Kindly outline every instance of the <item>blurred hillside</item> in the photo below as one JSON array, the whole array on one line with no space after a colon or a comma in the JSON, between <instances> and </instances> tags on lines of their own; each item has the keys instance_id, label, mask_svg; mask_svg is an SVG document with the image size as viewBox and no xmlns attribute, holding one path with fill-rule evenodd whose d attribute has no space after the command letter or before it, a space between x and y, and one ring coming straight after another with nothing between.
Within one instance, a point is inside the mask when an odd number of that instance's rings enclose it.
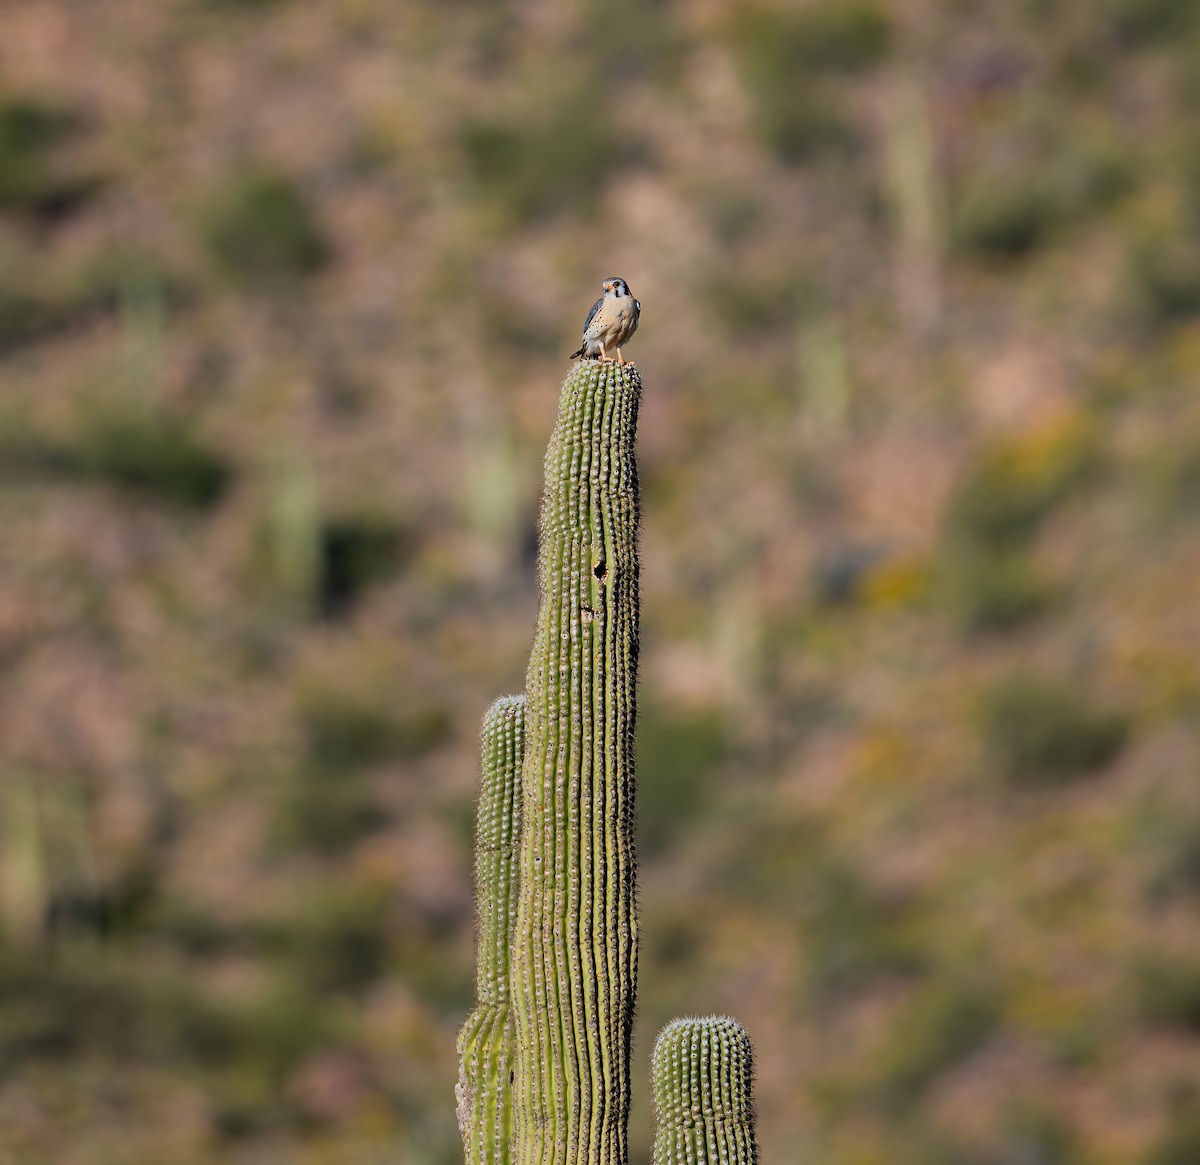
<instances>
[{"instance_id":1,"label":"blurred hillside","mask_svg":"<svg viewBox=\"0 0 1200 1165\"><path fill-rule=\"evenodd\" d=\"M567 360L601 277L623 275L644 304L632 355L643 374L643 710L639 729L643 934L634 1134L641 1161L651 1138L646 1065L655 1028L677 1013L728 1011L755 1037L763 1161L776 1165L1193 1165L1200 1160L1200 537L1200 8L1167 0L793 0L525 0L6 0L0 20L0 661L0 1161L29 1165L454 1164L462 1159L453 1113L454 1037L469 1007L472 934L470 837L479 717L494 696L521 689L535 610L534 528L541 461Z\"/></svg>"}]
</instances>

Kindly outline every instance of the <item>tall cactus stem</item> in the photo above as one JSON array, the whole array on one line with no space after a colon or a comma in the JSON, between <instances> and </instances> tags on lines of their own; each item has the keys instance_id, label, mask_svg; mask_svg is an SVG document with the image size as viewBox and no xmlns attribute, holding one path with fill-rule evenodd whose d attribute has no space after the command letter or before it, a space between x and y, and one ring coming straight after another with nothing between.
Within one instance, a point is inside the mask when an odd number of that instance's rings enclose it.
<instances>
[{"instance_id":1,"label":"tall cactus stem","mask_svg":"<svg viewBox=\"0 0 1200 1165\"><path fill-rule=\"evenodd\" d=\"M748 1035L739 1023L726 1017L676 1019L662 1029L652 1055L652 1078L656 1118L653 1165L757 1165L757 1156L752 1099L752 1050Z\"/></svg>"},{"instance_id":2,"label":"tall cactus stem","mask_svg":"<svg viewBox=\"0 0 1200 1165\"><path fill-rule=\"evenodd\" d=\"M547 451L539 544L540 611L526 685L527 730L522 789L521 876L511 971L516 1043L512 1150L514 1165L627 1165L630 1048L637 972L636 869L633 836L635 691L638 650L638 494L634 447L641 381L632 365L584 362L575 366L562 387L558 420Z\"/></svg>"},{"instance_id":3,"label":"tall cactus stem","mask_svg":"<svg viewBox=\"0 0 1200 1165\"><path fill-rule=\"evenodd\" d=\"M460 1077L456 1090L458 1123L463 1136L466 1165L508 1165L511 1115L512 1031L509 992L509 955L516 912L516 858L520 805L519 791L524 750L525 700L523 694L498 698L485 714L482 731L481 788L476 821L475 873L477 913L476 967L476 1006L459 1035Z\"/></svg>"}]
</instances>

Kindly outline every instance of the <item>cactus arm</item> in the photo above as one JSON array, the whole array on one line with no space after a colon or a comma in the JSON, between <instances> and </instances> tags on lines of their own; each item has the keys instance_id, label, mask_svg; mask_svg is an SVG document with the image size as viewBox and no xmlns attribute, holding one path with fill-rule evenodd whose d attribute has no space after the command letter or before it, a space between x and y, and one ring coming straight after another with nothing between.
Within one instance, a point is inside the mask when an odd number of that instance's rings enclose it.
<instances>
[{"instance_id":1,"label":"cactus arm","mask_svg":"<svg viewBox=\"0 0 1200 1165\"><path fill-rule=\"evenodd\" d=\"M521 880L513 948L512 985L515 1043L513 1161L518 1165L625 1165L629 1094L629 1052L636 984L635 866L633 844L633 740L638 627L637 480L633 451L641 384L634 368L586 363L573 368L562 389L559 417L546 456L539 553L540 613L527 679L527 738L522 794Z\"/></svg>"},{"instance_id":2,"label":"cactus arm","mask_svg":"<svg viewBox=\"0 0 1200 1165\"><path fill-rule=\"evenodd\" d=\"M747 1033L736 1021L721 1016L698 1019L676 1019L659 1034L652 1056L652 1078L656 1118L653 1165L757 1165L757 1155L752 1098L752 1048Z\"/></svg>"},{"instance_id":3,"label":"cactus arm","mask_svg":"<svg viewBox=\"0 0 1200 1165\"><path fill-rule=\"evenodd\" d=\"M476 965L476 1006L459 1035L460 1079L456 1089L458 1123L463 1135L466 1165L508 1165L511 1116L511 1085L512 1038L509 991L509 953L516 906L516 851L520 806L519 787L524 748L525 698L520 695L498 698L485 714L482 732L481 793L477 810L475 864L477 916Z\"/></svg>"}]
</instances>

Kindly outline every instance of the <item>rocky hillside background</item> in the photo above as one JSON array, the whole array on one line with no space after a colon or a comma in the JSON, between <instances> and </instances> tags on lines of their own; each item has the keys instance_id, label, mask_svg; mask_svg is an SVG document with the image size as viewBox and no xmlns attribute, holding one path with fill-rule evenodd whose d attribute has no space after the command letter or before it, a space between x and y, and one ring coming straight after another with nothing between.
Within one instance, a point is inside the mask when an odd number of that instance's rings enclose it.
<instances>
[{"instance_id":1,"label":"rocky hillside background","mask_svg":"<svg viewBox=\"0 0 1200 1165\"><path fill-rule=\"evenodd\" d=\"M520 690L535 610L534 522L541 461L569 351L602 277L625 276L645 307L632 355L643 374L643 680L639 749L643 940L634 1122L640 1161L651 1138L646 1069L653 1032L676 1013L732 1012L756 1038L762 1160L776 1165L1193 1165L1200 1160L1200 392L1200 8L1167 0L794 0L160 0L4 0L0 30L0 1159L31 1165L455 1165L462 1157L453 1115L454 1036L469 1007L472 934L470 835L479 718L494 695Z\"/></svg>"}]
</instances>

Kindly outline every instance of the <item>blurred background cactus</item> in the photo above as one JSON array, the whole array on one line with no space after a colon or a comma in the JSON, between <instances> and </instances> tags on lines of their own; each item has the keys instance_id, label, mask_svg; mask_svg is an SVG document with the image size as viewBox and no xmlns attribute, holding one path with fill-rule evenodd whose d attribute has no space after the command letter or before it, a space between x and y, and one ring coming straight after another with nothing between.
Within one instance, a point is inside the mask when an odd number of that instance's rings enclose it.
<instances>
[{"instance_id":1,"label":"blurred background cactus","mask_svg":"<svg viewBox=\"0 0 1200 1165\"><path fill-rule=\"evenodd\" d=\"M619 272L645 305L631 354L647 374L638 450L644 517L638 742L641 941L631 1080L629 1155L650 1158L652 1037L675 1015L733 1014L755 1035L757 1134L764 1161L832 1165L1160 1165L1195 1159L1200 1063L1193 988L1200 959L1200 611L1195 602L1200 458L1200 184L1194 150L1200 23L1191 4L1148 0L890 5L874 0L527 0L173 0L4 0L0 57L0 1159L68 1165L460 1163L455 1036L472 1004L471 842L479 711L523 673L536 620L537 470L563 364L601 277Z\"/></svg>"}]
</instances>

